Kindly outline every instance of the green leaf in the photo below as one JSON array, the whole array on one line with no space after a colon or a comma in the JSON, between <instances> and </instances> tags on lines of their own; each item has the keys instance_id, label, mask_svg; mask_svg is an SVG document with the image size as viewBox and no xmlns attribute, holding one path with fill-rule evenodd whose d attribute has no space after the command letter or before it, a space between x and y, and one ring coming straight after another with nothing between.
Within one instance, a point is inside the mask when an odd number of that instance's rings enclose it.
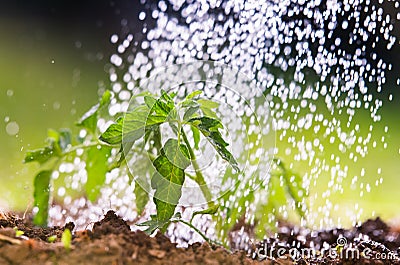
<instances>
[{"instance_id":1,"label":"green leaf","mask_svg":"<svg viewBox=\"0 0 400 265\"><path fill-rule=\"evenodd\" d=\"M192 99L197 96L203 93L202 92L201 90L196 90L192 92L186 96L185 100L190 99Z\"/></svg>"},{"instance_id":2,"label":"green leaf","mask_svg":"<svg viewBox=\"0 0 400 265\"><path fill-rule=\"evenodd\" d=\"M173 99L176 95L176 93L172 92L171 93L167 93L165 90L161 89L161 95L160 99L161 99L165 100L169 102L173 101Z\"/></svg>"},{"instance_id":3,"label":"green leaf","mask_svg":"<svg viewBox=\"0 0 400 265\"><path fill-rule=\"evenodd\" d=\"M59 132L59 137L58 144L62 152L64 152L71 144L71 131L68 129L61 129Z\"/></svg>"},{"instance_id":4,"label":"green leaf","mask_svg":"<svg viewBox=\"0 0 400 265\"><path fill-rule=\"evenodd\" d=\"M192 221L193 219L196 215L203 214L214 215L218 210L220 206L221 205L218 204L214 205L206 209L199 211L195 211L193 214L191 218Z\"/></svg>"},{"instance_id":5,"label":"green leaf","mask_svg":"<svg viewBox=\"0 0 400 265\"><path fill-rule=\"evenodd\" d=\"M188 152L186 147L181 146L178 148L177 140L173 139L169 139L164 146L160 156L159 156L154 160L153 164L156 170L151 179L151 186L155 191L153 200L156 205L157 212L156 221L166 224L162 227L158 227L163 231L165 231L167 224L174 214L176 206L178 203L180 198L185 177L184 168L183 167L188 165L181 155L186 156L186 160L189 160ZM175 149L175 155L173 153ZM168 153L168 156L165 154Z\"/></svg>"},{"instance_id":6,"label":"green leaf","mask_svg":"<svg viewBox=\"0 0 400 265\"><path fill-rule=\"evenodd\" d=\"M111 92L107 89L103 94L98 103L89 109L80 119L77 123L77 125L86 129L90 132L94 134L96 132L98 117L98 112L105 107L106 107L110 104L111 100Z\"/></svg>"},{"instance_id":7,"label":"green leaf","mask_svg":"<svg viewBox=\"0 0 400 265\"><path fill-rule=\"evenodd\" d=\"M220 104L211 100L205 99L200 99L196 101L200 104L200 108L204 115L215 119L218 119L218 116L213 109L218 108Z\"/></svg>"},{"instance_id":8,"label":"green leaf","mask_svg":"<svg viewBox=\"0 0 400 265\"><path fill-rule=\"evenodd\" d=\"M110 91L108 90L106 90L103 94L100 100L100 108L105 107L109 105L111 101L111 97L112 95Z\"/></svg>"},{"instance_id":9,"label":"green leaf","mask_svg":"<svg viewBox=\"0 0 400 265\"><path fill-rule=\"evenodd\" d=\"M193 126L197 128L207 139L212 145L221 157L229 163L236 171L240 171L240 170L236 161L232 154L225 147L229 145L226 143L222 137L221 133L219 131L220 128L223 128L222 123L219 121L210 117L197 117L189 120L188 122Z\"/></svg>"},{"instance_id":10,"label":"green leaf","mask_svg":"<svg viewBox=\"0 0 400 265\"><path fill-rule=\"evenodd\" d=\"M182 168L180 169L185 169L189 166L191 162L190 159L190 155L186 145L182 144L178 147L178 141L175 139L168 139L163 148L165 156L168 158L170 163L177 167Z\"/></svg>"},{"instance_id":11,"label":"green leaf","mask_svg":"<svg viewBox=\"0 0 400 265\"><path fill-rule=\"evenodd\" d=\"M143 212L149 200L149 195L147 191L137 182L136 181L134 190L135 198L136 198L135 201L138 215L141 215Z\"/></svg>"},{"instance_id":12,"label":"green leaf","mask_svg":"<svg viewBox=\"0 0 400 265\"><path fill-rule=\"evenodd\" d=\"M160 126L156 126L158 127L151 127L151 129L146 130L144 138L145 145L147 143L149 143L150 147L149 151L150 150L154 147L157 151L161 150L162 147L161 136Z\"/></svg>"},{"instance_id":13,"label":"green leaf","mask_svg":"<svg viewBox=\"0 0 400 265\"><path fill-rule=\"evenodd\" d=\"M148 108L151 109L152 109L155 104L157 103L157 99L156 99L152 96L144 96L144 101Z\"/></svg>"},{"instance_id":14,"label":"green leaf","mask_svg":"<svg viewBox=\"0 0 400 265\"><path fill-rule=\"evenodd\" d=\"M157 218L160 220L169 220L173 216L175 208L181 196L181 190L184 180L184 170L171 164L165 155L161 155L154 161L154 165L158 171L153 174L151 181L152 188L156 190L154 197L154 201L156 205L157 209Z\"/></svg>"},{"instance_id":15,"label":"green leaf","mask_svg":"<svg viewBox=\"0 0 400 265\"><path fill-rule=\"evenodd\" d=\"M151 220L143 222L144 223L137 224L137 226L146 226L148 227L144 232L149 235L153 234L156 230L165 227L167 227L170 222L169 220L161 220L157 219L157 216L153 215L151 216Z\"/></svg>"},{"instance_id":16,"label":"green leaf","mask_svg":"<svg viewBox=\"0 0 400 265\"><path fill-rule=\"evenodd\" d=\"M63 245L66 250L70 250L71 247L72 237L71 231L67 228L63 231L61 238L61 241Z\"/></svg>"},{"instance_id":17,"label":"green leaf","mask_svg":"<svg viewBox=\"0 0 400 265\"><path fill-rule=\"evenodd\" d=\"M48 136L47 140L53 148L53 149L58 156L62 156L60 155L70 146L71 142L71 133L69 129L62 129L58 131L49 128L48 132Z\"/></svg>"},{"instance_id":18,"label":"green leaf","mask_svg":"<svg viewBox=\"0 0 400 265\"><path fill-rule=\"evenodd\" d=\"M174 103L172 102L166 102L161 99L158 99L151 109L151 113L155 112L155 114L160 116L164 116L166 117L170 115L174 108Z\"/></svg>"},{"instance_id":19,"label":"green leaf","mask_svg":"<svg viewBox=\"0 0 400 265\"><path fill-rule=\"evenodd\" d=\"M102 135L98 138L102 141L111 145L121 144L122 142L122 125L118 123L116 124L112 124L107 128L105 132L101 134Z\"/></svg>"},{"instance_id":20,"label":"green leaf","mask_svg":"<svg viewBox=\"0 0 400 265\"><path fill-rule=\"evenodd\" d=\"M111 153L111 147L101 146L99 149L97 146L93 146L88 150L86 162L87 180L85 187L86 193L89 200L93 202L95 201L100 193L100 190L104 183L106 178L106 174L108 170L108 165L107 160Z\"/></svg>"},{"instance_id":21,"label":"green leaf","mask_svg":"<svg viewBox=\"0 0 400 265\"><path fill-rule=\"evenodd\" d=\"M200 107L201 111L203 112L204 116L210 117L216 119L218 119L218 115L211 109L204 107Z\"/></svg>"},{"instance_id":22,"label":"green leaf","mask_svg":"<svg viewBox=\"0 0 400 265\"><path fill-rule=\"evenodd\" d=\"M57 155L54 151L53 147L51 145L50 147L46 147L39 149L31 151L29 151L25 154L24 163L34 162L39 162L41 165L45 163L54 157L57 157Z\"/></svg>"},{"instance_id":23,"label":"green leaf","mask_svg":"<svg viewBox=\"0 0 400 265\"><path fill-rule=\"evenodd\" d=\"M134 142L139 139L145 135L146 130L150 130L155 129L161 124L165 122L167 116L157 115L153 115L149 114L149 111L145 105L140 105L130 112L126 114L123 120L123 136L125 142Z\"/></svg>"},{"instance_id":24,"label":"green leaf","mask_svg":"<svg viewBox=\"0 0 400 265\"><path fill-rule=\"evenodd\" d=\"M34 224L42 226L46 226L47 224L50 193L50 182L51 178L52 170L45 170L40 172L35 176L34 183L34 206L38 208L38 212L35 215L33 219Z\"/></svg>"},{"instance_id":25,"label":"green leaf","mask_svg":"<svg viewBox=\"0 0 400 265\"><path fill-rule=\"evenodd\" d=\"M200 107L204 107L210 109L218 108L219 107L219 103L216 102L211 100L205 99L198 99L197 102L202 106Z\"/></svg>"},{"instance_id":26,"label":"green leaf","mask_svg":"<svg viewBox=\"0 0 400 265\"><path fill-rule=\"evenodd\" d=\"M189 107L184 114L183 119L185 121L186 121L193 117L194 114L199 110L199 106L194 106L196 107Z\"/></svg>"},{"instance_id":27,"label":"green leaf","mask_svg":"<svg viewBox=\"0 0 400 265\"><path fill-rule=\"evenodd\" d=\"M150 193L150 184L147 176L151 176L154 170L152 163L147 154L144 152L135 156L134 167L133 171L135 175L134 177L129 169L127 171L128 175L131 182L135 181L134 182L135 188L134 186L135 202L136 206L138 215L142 214L149 200L150 196L149 191Z\"/></svg>"},{"instance_id":28,"label":"green leaf","mask_svg":"<svg viewBox=\"0 0 400 265\"><path fill-rule=\"evenodd\" d=\"M97 113L99 106L99 104L96 104L83 115L77 123L77 125L86 129L90 132L93 133L95 133L97 126Z\"/></svg>"},{"instance_id":29,"label":"green leaf","mask_svg":"<svg viewBox=\"0 0 400 265\"><path fill-rule=\"evenodd\" d=\"M195 100L190 99L186 99L183 101L179 102L179 104L182 108L195 107L200 107L200 104Z\"/></svg>"},{"instance_id":30,"label":"green leaf","mask_svg":"<svg viewBox=\"0 0 400 265\"><path fill-rule=\"evenodd\" d=\"M200 134L199 130L195 127L191 125L190 127L193 135L194 145L194 147L197 151L199 148L200 138Z\"/></svg>"},{"instance_id":31,"label":"green leaf","mask_svg":"<svg viewBox=\"0 0 400 265\"><path fill-rule=\"evenodd\" d=\"M49 146L35 150L29 151L25 154L24 163L37 162L42 165L47 162L51 159L55 157L61 157L63 152L68 149L71 143L71 132L67 129L63 129L58 132L49 128L47 142L49 142Z\"/></svg>"},{"instance_id":32,"label":"green leaf","mask_svg":"<svg viewBox=\"0 0 400 265\"><path fill-rule=\"evenodd\" d=\"M47 134L47 138L48 136L47 140L48 142L53 143L53 142L57 143L59 142L60 134L59 132L53 129L48 129Z\"/></svg>"}]
</instances>

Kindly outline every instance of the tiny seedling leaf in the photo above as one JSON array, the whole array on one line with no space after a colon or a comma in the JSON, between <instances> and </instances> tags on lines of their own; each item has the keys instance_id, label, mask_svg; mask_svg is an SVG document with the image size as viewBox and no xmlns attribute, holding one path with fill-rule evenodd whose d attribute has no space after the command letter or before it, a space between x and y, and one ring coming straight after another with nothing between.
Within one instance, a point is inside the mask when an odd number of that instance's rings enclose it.
<instances>
[{"instance_id":1,"label":"tiny seedling leaf","mask_svg":"<svg viewBox=\"0 0 400 265\"><path fill-rule=\"evenodd\" d=\"M38 212L35 215L33 219L34 224L42 226L46 226L48 217L48 212L50 193L50 183L52 171L50 170L46 170L39 172L36 176L34 180L34 206L38 208Z\"/></svg>"},{"instance_id":2,"label":"tiny seedling leaf","mask_svg":"<svg viewBox=\"0 0 400 265\"><path fill-rule=\"evenodd\" d=\"M24 231L16 229L15 232L15 237L19 237L23 235L24 235Z\"/></svg>"},{"instance_id":3,"label":"tiny seedling leaf","mask_svg":"<svg viewBox=\"0 0 400 265\"><path fill-rule=\"evenodd\" d=\"M57 239L57 235L51 235L53 236L49 236L47 239L48 242L50 243L54 243Z\"/></svg>"},{"instance_id":4,"label":"tiny seedling leaf","mask_svg":"<svg viewBox=\"0 0 400 265\"><path fill-rule=\"evenodd\" d=\"M71 248L72 235L70 230L67 227L63 232L61 237L61 241L63 245L66 250L70 250Z\"/></svg>"}]
</instances>

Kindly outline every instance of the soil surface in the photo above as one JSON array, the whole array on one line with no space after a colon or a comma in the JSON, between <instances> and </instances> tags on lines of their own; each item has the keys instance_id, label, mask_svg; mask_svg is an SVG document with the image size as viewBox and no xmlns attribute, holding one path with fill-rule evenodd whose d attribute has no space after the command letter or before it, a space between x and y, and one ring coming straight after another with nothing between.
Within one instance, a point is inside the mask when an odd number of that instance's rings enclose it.
<instances>
[{"instance_id":1,"label":"soil surface","mask_svg":"<svg viewBox=\"0 0 400 265\"><path fill-rule=\"evenodd\" d=\"M242 251L230 252L221 247L211 246L205 243L196 243L186 248L179 248L166 237L160 234L150 237L139 231L133 232L125 221L116 215L113 211L109 211L101 221L95 223L92 230L74 231L70 249L67 249L61 241L62 234L66 228L73 231L74 223L68 223L63 227L40 228L32 226L29 221L18 218L14 215L0 214L0 264L94 264L98 265L105 264L117 265L122 264L238 264L400 264L400 232L392 229L379 219L366 221L362 226L347 230L339 229L326 231L312 232L305 229L300 229L286 224L281 226L277 238L269 238L250 247L250 251L246 252ZM304 250L317 250L312 255ZM49 243L49 237L53 237L54 242Z\"/></svg>"}]
</instances>

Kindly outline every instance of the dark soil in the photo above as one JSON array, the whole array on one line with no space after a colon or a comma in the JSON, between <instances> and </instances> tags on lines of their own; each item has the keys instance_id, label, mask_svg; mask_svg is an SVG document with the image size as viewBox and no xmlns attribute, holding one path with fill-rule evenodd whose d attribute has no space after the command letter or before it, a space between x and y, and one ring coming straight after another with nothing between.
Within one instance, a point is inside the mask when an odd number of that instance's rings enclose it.
<instances>
[{"instance_id":1,"label":"dark soil","mask_svg":"<svg viewBox=\"0 0 400 265\"><path fill-rule=\"evenodd\" d=\"M186 248L178 248L165 235L158 234L154 237L150 237L139 231L133 232L124 220L110 210L101 221L95 223L92 230L78 231L74 232L71 249L66 249L61 241L62 232L67 228L73 231L74 223L68 223L63 227L40 228L32 226L28 221L20 219L12 215L0 214L0 264L94 264L98 265L105 264L117 265L122 264L237 264L400 264L398 257L400 253L400 236L398 232L392 231L381 219L369 220L359 227L348 230L337 229L328 231L314 232L285 225L280 227L278 239L271 238L252 246L250 253L240 252L231 253L220 247L210 246L205 243L196 243ZM299 253L306 248L312 248L318 250L315 255L306 255L298 256L294 255L296 249ZM345 254L350 249L356 249L362 253L359 257L350 258ZM328 245L339 254L335 257L323 249L328 249ZM57 236L56 242L50 244L47 237ZM15 230L24 231L23 236L15 237ZM338 245L338 238L347 240L346 244ZM379 253L381 259L375 259ZM293 263L293 258L298 262ZM285 253L280 249L285 249Z\"/></svg>"}]
</instances>

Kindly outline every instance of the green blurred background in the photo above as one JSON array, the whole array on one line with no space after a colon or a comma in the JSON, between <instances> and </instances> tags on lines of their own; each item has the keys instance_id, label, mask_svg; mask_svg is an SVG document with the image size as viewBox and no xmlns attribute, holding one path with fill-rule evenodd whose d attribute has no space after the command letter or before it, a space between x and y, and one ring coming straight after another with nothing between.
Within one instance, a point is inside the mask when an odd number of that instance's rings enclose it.
<instances>
[{"instance_id":1,"label":"green blurred background","mask_svg":"<svg viewBox=\"0 0 400 265\"><path fill-rule=\"evenodd\" d=\"M0 9L0 182L0 209L8 209L23 211L32 204L32 188L33 176L38 168L36 164L21 164L26 150L42 147L48 128L72 127L81 114L98 100L98 88L102 86L109 87L107 68L109 58L116 48L110 44L110 36L115 33L140 32L141 25L136 21L139 8L137 1L42 1L31 3L27 1L11 1ZM363 167L368 174L363 178L368 182L374 183L377 177L376 168L381 166L384 183L360 198L359 191L350 189L351 176L344 182L345 194L334 194L331 199L339 202L344 208L335 214L341 215L347 207L353 209L356 202L366 209L364 218L369 217L372 211L386 219L400 217L400 198L397 193L400 182L398 174L400 161L400 121L399 117L400 103L399 86L395 84L399 75L399 67L396 63L383 93L377 94L384 102L381 112L383 120L374 126L374 134L379 135L386 135L387 149L380 146L370 150L367 158L353 164L349 162L349 176L357 175ZM361 111L358 115L357 120L363 128L368 128L371 120L369 111ZM322 192L327 188L328 176L314 188L312 192ZM307 163L294 162L296 170L301 174L309 170ZM282 150L278 155L285 160L284 150L291 145L285 142L278 142L277 146ZM382 51L386 57L398 58L398 48L391 51ZM19 125L17 135L10 134L15 127L6 127L12 121ZM337 147L326 148L326 154L337 153ZM384 126L389 126L389 133L384 133ZM389 94L393 94L393 101L388 101ZM394 32L398 35L398 21ZM343 156L342 161L348 158Z\"/></svg>"},{"instance_id":2,"label":"green blurred background","mask_svg":"<svg viewBox=\"0 0 400 265\"><path fill-rule=\"evenodd\" d=\"M137 1L121 1L117 3L110 1L17 1L2 2L0 9L0 151L0 208L23 210L31 204L33 176L38 168L35 164L22 164L25 150L43 146L48 128L73 127L74 122L91 106L97 102L98 98L97 92L99 87L109 85L108 75L106 71L109 59L115 48L110 42L110 36L115 33L119 34L129 30L138 31L135 21L137 14ZM19 132L15 135L6 132L8 123L18 124ZM127 23L125 18L131 16L133 20ZM9 126L8 129L12 131L16 126Z\"/></svg>"}]
</instances>

